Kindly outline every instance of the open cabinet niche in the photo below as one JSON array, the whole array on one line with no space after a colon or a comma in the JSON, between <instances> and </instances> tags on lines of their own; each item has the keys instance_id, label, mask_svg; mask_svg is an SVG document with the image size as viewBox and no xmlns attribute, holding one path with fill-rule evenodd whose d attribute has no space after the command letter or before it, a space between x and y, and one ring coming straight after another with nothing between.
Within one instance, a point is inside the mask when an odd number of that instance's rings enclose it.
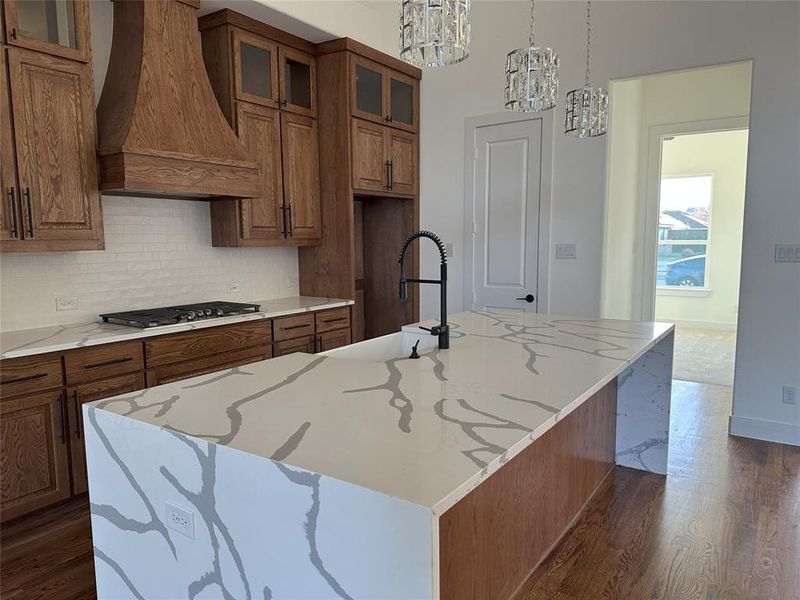
<instances>
[{"instance_id":1,"label":"open cabinet niche","mask_svg":"<svg viewBox=\"0 0 800 600\"><path fill-rule=\"evenodd\" d=\"M353 205L354 215L354 251L355 303L353 314L353 341L368 339L399 331L401 327L415 321L415 307L418 303L416 286L409 286L409 298L404 301L399 299L399 252L404 241L414 230L414 201L395 198L355 196ZM411 248L406 257L406 274L411 275L415 259L416 248Z\"/></svg>"}]
</instances>

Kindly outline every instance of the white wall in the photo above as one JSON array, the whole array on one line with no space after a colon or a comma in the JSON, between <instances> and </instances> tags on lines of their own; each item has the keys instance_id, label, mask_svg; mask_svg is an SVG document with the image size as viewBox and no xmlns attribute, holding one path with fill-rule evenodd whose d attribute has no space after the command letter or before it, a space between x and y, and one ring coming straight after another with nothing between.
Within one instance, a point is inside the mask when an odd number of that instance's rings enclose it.
<instances>
[{"instance_id":1,"label":"white wall","mask_svg":"<svg viewBox=\"0 0 800 600\"><path fill-rule=\"evenodd\" d=\"M744 209L746 158L748 135L747 129L694 135L680 136L664 143L662 154L662 176L713 175L711 214L711 238L707 262L709 291L697 294L687 290L658 290L656 297L656 319L663 321L690 323L712 328L734 328L736 323L739 293L739 279L741 259L741 239Z\"/></svg>"}]
</instances>

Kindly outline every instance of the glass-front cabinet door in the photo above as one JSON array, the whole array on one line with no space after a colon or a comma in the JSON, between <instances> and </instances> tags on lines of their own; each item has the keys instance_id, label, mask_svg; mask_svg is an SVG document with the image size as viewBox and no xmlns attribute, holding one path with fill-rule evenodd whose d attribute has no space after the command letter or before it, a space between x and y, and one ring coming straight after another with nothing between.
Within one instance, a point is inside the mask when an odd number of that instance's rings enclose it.
<instances>
[{"instance_id":1,"label":"glass-front cabinet door","mask_svg":"<svg viewBox=\"0 0 800 600\"><path fill-rule=\"evenodd\" d=\"M316 62L313 57L297 50L281 46L279 50L280 64L280 108L308 116L316 116Z\"/></svg>"},{"instance_id":2,"label":"glass-front cabinet door","mask_svg":"<svg viewBox=\"0 0 800 600\"><path fill-rule=\"evenodd\" d=\"M4 0L4 14L7 43L71 59L85 62L89 60L91 55L89 35L89 6L87 0Z\"/></svg>"},{"instance_id":3,"label":"glass-front cabinet door","mask_svg":"<svg viewBox=\"0 0 800 600\"><path fill-rule=\"evenodd\" d=\"M377 122L383 123L387 122L388 112L385 103L386 96L385 91L386 69L376 63L354 55L351 60L351 113L355 116Z\"/></svg>"},{"instance_id":4,"label":"glass-front cabinet door","mask_svg":"<svg viewBox=\"0 0 800 600\"><path fill-rule=\"evenodd\" d=\"M278 107L278 49L276 44L242 30L232 30L233 42L235 93L237 99L266 106Z\"/></svg>"},{"instance_id":5,"label":"glass-front cabinet door","mask_svg":"<svg viewBox=\"0 0 800 600\"><path fill-rule=\"evenodd\" d=\"M412 78L395 71L389 71L387 76L388 82L388 123L395 127L412 131L418 131L418 82Z\"/></svg>"}]
</instances>

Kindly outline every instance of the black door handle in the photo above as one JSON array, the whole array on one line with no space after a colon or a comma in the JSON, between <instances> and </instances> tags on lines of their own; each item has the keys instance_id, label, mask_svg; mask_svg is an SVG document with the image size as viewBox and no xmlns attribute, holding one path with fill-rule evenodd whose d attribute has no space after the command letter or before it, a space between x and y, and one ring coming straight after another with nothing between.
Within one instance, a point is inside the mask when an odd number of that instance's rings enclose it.
<instances>
[{"instance_id":1,"label":"black door handle","mask_svg":"<svg viewBox=\"0 0 800 600\"><path fill-rule=\"evenodd\" d=\"M19 237L19 227L18 222L16 205L15 198L16 194L14 185L8 189L9 206L11 211L12 222L11 227L11 235L14 239Z\"/></svg>"},{"instance_id":2,"label":"black door handle","mask_svg":"<svg viewBox=\"0 0 800 600\"><path fill-rule=\"evenodd\" d=\"M531 294L527 294L526 296L516 298L516 300L523 300L529 303L533 303L535 300L535 296Z\"/></svg>"},{"instance_id":3,"label":"black door handle","mask_svg":"<svg viewBox=\"0 0 800 600\"><path fill-rule=\"evenodd\" d=\"M75 427L75 434L78 439L82 438L81 429L81 403L79 397L79 393L77 389L73 393L74 400L75 420L76 418Z\"/></svg>"},{"instance_id":4,"label":"black door handle","mask_svg":"<svg viewBox=\"0 0 800 600\"><path fill-rule=\"evenodd\" d=\"M26 186L24 194L26 199L27 208L28 224L28 235L29 239L33 239L34 235L34 231L32 209L32 205L30 188Z\"/></svg>"}]
</instances>

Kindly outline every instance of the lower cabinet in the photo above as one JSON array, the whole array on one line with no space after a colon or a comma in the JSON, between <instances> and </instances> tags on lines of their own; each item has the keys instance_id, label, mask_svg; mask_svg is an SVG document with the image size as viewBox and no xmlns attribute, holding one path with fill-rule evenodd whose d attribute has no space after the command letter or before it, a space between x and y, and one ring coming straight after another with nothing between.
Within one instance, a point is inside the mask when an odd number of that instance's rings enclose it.
<instances>
[{"instance_id":1,"label":"lower cabinet","mask_svg":"<svg viewBox=\"0 0 800 600\"><path fill-rule=\"evenodd\" d=\"M318 335L317 338L317 352L321 352L337 348L351 344L351 333L349 328L338 330L325 332Z\"/></svg>"},{"instance_id":2,"label":"lower cabinet","mask_svg":"<svg viewBox=\"0 0 800 600\"><path fill-rule=\"evenodd\" d=\"M65 499L71 495L68 450L66 400L63 390L58 389L0 401L0 504L4 521Z\"/></svg>"},{"instance_id":3,"label":"lower cabinet","mask_svg":"<svg viewBox=\"0 0 800 600\"><path fill-rule=\"evenodd\" d=\"M68 415L70 446L70 459L72 471L72 494L78 494L88 491L88 483L84 445L84 427L81 407L83 403L92 402L117 395L143 389L145 384L143 372L136 372L100 381L86 383L69 389L67 393Z\"/></svg>"},{"instance_id":4,"label":"lower cabinet","mask_svg":"<svg viewBox=\"0 0 800 600\"><path fill-rule=\"evenodd\" d=\"M275 342L274 347L274 355L276 357L299 352L306 353L315 353L315 337L312 335L307 335L302 337L294 339Z\"/></svg>"}]
</instances>

